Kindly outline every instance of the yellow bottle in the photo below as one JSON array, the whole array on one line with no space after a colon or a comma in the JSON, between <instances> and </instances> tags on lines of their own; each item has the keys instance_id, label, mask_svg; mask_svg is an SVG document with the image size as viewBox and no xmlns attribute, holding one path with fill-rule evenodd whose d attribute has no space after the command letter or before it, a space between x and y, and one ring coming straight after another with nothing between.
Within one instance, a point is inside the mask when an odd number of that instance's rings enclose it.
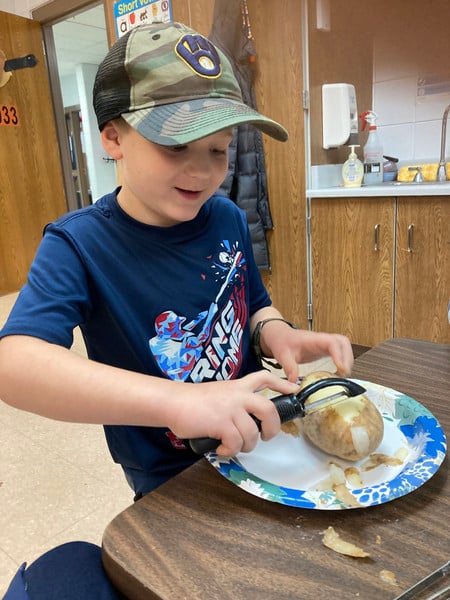
<instances>
[{"instance_id":1,"label":"yellow bottle","mask_svg":"<svg viewBox=\"0 0 450 600\"><path fill-rule=\"evenodd\" d=\"M344 187L359 187L361 186L364 174L364 168L362 162L358 158L355 152L355 148L360 146L358 145L349 145L351 150L349 156L347 160L344 164L342 169L342 173L343 183Z\"/></svg>"}]
</instances>

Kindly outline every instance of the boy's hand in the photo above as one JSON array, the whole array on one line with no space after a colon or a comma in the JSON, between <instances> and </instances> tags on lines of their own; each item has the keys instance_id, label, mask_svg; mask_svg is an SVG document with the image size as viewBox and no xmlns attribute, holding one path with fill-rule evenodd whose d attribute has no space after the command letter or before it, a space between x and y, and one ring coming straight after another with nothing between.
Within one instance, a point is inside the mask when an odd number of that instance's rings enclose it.
<instances>
[{"instance_id":1,"label":"boy's hand","mask_svg":"<svg viewBox=\"0 0 450 600\"><path fill-rule=\"evenodd\" d=\"M266 324L261 333L265 347L269 348L275 360L282 366L289 381L296 382L298 377L298 364L310 362L323 357L328 356L333 360L339 376L348 376L351 372L354 359L351 344L347 337L339 334L332 334L293 329L281 321L274 321Z\"/></svg>"},{"instance_id":2,"label":"boy's hand","mask_svg":"<svg viewBox=\"0 0 450 600\"><path fill-rule=\"evenodd\" d=\"M241 451L248 452L254 448L258 440L259 433L257 425L250 415L257 417L261 422L261 438L268 441L280 431L280 422L278 414L272 401L257 392L267 388L286 395L297 391L298 386L266 371L260 371L236 380L219 381L196 384L180 384L180 391L174 407L174 419L168 426L179 438L192 438L207 437L222 440L217 449L218 454L225 456L233 456Z\"/></svg>"}]
</instances>

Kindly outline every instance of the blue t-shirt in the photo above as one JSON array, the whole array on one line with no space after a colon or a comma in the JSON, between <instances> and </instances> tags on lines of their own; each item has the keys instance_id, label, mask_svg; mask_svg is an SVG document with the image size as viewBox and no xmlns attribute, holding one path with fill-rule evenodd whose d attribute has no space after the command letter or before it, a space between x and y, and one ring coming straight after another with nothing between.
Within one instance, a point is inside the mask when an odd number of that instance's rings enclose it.
<instances>
[{"instance_id":1,"label":"blue t-shirt","mask_svg":"<svg viewBox=\"0 0 450 600\"><path fill-rule=\"evenodd\" d=\"M146 225L131 218L119 207L115 193L104 196L93 205L66 215L47 227L25 285L0 336L19 334L31 336L70 348L73 342L73 329L80 325L89 358L96 361L137 372L189 383L238 378L258 368L250 348L249 319L254 312L271 303L254 260L245 214L228 198L212 196L193 220L167 228ZM113 459L122 465L136 492L147 492L198 459L186 442L164 428L128 426L105 426L106 437Z\"/></svg>"}]
</instances>

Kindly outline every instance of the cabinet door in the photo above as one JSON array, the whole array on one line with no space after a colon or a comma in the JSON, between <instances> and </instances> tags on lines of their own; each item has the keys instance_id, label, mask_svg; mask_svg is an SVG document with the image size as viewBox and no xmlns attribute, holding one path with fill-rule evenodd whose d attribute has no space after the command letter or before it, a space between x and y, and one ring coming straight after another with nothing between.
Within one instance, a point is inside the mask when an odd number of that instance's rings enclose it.
<instances>
[{"instance_id":1,"label":"cabinet door","mask_svg":"<svg viewBox=\"0 0 450 600\"><path fill-rule=\"evenodd\" d=\"M398 198L397 239L395 309L394 337L408 337L446 343L450 343L450 327L447 313L450 296L450 197L435 196L431 197L410 197Z\"/></svg>"},{"instance_id":2,"label":"cabinet door","mask_svg":"<svg viewBox=\"0 0 450 600\"><path fill-rule=\"evenodd\" d=\"M347 335L354 344L372 346L392 336L393 311L392 302L393 298L394 198L340 198L336 199L312 199L311 204L311 238L313 325L315 331L337 332Z\"/></svg>"}]
</instances>

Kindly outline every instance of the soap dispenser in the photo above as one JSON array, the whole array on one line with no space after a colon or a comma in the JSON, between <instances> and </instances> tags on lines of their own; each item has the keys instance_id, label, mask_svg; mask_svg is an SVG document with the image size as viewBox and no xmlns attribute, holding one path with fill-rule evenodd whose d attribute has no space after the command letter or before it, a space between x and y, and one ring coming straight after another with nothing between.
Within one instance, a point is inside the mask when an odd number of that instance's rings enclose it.
<instances>
[{"instance_id":1,"label":"soap dispenser","mask_svg":"<svg viewBox=\"0 0 450 600\"><path fill-rule=\"evenodd\" d=\"M358 140L358 112L357 108L355 88L352 84L342 83L333 83L331 84L323 84L322 89L322 145L324 149L336 148L353 142Z\"/></svg>"},{"instance_id":2,"label":"soap dispenser","mask_svg":"<svg viewBox=\"0 0 450 600\"><path fill-rule=\"evenodd\" d=\"M349 156L347 160L344 164L342 168L342 173L343 183L344 187L360 187L363 179L364 174L364 170L363 163L359 160L355 151L355 148L360 146L358 145L350 145L350 152Z\"/></svg>"}]
</instances>

